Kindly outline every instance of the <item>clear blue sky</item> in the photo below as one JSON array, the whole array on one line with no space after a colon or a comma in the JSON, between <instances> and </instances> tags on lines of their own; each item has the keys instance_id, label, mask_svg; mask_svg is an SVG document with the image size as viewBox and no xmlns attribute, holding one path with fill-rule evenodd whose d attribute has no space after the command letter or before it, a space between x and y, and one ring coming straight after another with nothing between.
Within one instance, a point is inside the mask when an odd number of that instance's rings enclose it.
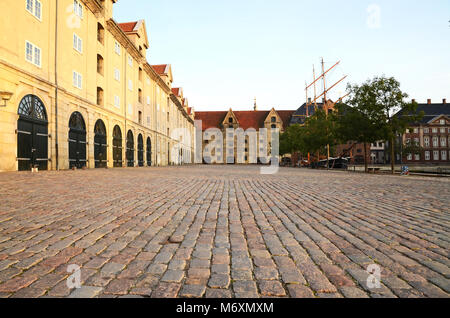
<instances>
[{"instance_id":1,"label":"clear blue sky","mask_svg":"<svg viewBox=\"0 0 450 318\"><path fill-rule=\"evenodd\" d=\"M231 107L237 110L251 109L256 96L260 109L295 109L305 101L304 84L312 79L312 67L314 63L318 74L320 58L324 57L326 67L332 66L336 61L341 60L341 66L331 73L328 82L337 81L342 75L348 75L348 82L359 83L376 75L394 76L401 82L403 90L421 103L430 98L437 102L450 97L450 0L444 0L384 0L380 1L350 0L341 1L333 0L312 1L293 0L119 0L114 9L114 17L117 22L133 21L145 18L149 35L150 47L148 58L151 64L171 63L175 79L174 86L182 86L190 105L197 110L226 110ZM331 97L335 98L345 91L345 83L334 90ZM373 3L379 7L370 7Z\"/></svg>"}]
</instances>

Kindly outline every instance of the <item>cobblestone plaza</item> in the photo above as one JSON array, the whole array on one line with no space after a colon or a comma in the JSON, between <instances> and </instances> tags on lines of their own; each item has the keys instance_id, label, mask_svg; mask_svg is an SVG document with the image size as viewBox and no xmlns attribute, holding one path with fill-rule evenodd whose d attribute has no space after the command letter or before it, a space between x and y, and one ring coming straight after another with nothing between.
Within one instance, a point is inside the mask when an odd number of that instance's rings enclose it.
<instances>
[{"instance_id":1,"label":"cobblestone plaza","mask_svg":"<svg viewBox=\"0 0 450 318\"><path fill-rule=\"evenodd\" d=\"M86 170L30 173L0 173L0 296L5 297L227 297L446 297L450 295L449 227L450 223L450 180L446 178L406 177L282 168L276 175L260 175L258 166L190 166L176 167ZM69 265L81 267L81 288L68 289ZM375 287L368 284L368 267L381 269L381 283Z\"/></svg>"}]
</instances>

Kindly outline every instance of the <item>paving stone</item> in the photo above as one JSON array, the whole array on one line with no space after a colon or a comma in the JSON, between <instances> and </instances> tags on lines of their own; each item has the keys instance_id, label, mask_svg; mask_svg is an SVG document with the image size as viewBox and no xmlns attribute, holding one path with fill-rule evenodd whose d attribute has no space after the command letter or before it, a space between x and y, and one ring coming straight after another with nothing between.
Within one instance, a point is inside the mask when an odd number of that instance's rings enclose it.
<instances>
[{"instance_id":1,"label":"paving stone","mask_svg":"<svg viewBox=\"0 0 450 318\"><path fill-rule=\"evenodd\" d=\"M127 169L45 172L34 175L11 173L0 173L3 201L0 222L0 297L66 297L81 293L88 297L300 297L386 297L390 298L431 297L448 298L450 272L448 214L450 191L446 179L374 175L367 179L367 175L302 169L282 168L274 175L260 175L258 166L217 166L195 165L187 167L158 167L141 170ZM69 290L66 283L68 265L81 265L83 291ZM367 265L378 264L381 270L381 287L376 289L367 287ZM82 199L77 203L66 200L75 196ZM111 192L114 187L122 191Z\"/></svg>"},{"instance_id":2,"label":"paving stone","mask_svg":"<svg viewBox=\"0 0 450 318\"><path fill-rule=\"evenodd\" d=\"M74 289L72 293L70 294L69 298L93 298L100 294L100 292L104 289L100 287L88 286L82 286L82 287L78 289Z\"/></svg>"},{"instance_id":3,"label":"paving stone","mask_svg":"<svg viewBox=\"0 0 450 318\"><path fill-rule=\"evenodd\" d=\"M179 296L185 298L200 298L205 294L206 288L204 285L184 285L182 288L180 293Z\"/></svg>"}]
</instances>

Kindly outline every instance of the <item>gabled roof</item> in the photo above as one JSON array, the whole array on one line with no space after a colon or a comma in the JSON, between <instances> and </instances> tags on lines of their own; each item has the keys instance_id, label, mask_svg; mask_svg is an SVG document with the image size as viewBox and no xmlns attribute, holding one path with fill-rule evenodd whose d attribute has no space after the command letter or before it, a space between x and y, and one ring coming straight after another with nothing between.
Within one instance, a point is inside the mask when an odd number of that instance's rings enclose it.
<instances>
[{"instance_id":1,"label":"gabled roof","mask_svg":"<svg viewBox=\"0 0 450 318\"><path fill-rule=\"evenodd\" d=\"M135 31L135 28L138 23L138 21L136 21L134 22L118 23L119 27L125 32L127 33Z\"/></svg>"},{"instance_id":2,"label":"gabled roof","mask_svg":"<svg viewBox=\"0 0 450 318\"><path fill-rule=\"evenodd\" d=\"M198 120L202 120L202 130L204 131L211 128L219 128L225 117L228 113L228 111L209 111L203 112L199 111L195 113L195 119Z\"/></svg>"},{"instance_id":3,"label":"gabled roof","mask_svg":"<svg viewBox=\"0 0 450 318\"><path fill-rule=\"evenodd\" d=\"M162 64L160 65L151 65L152 67L158 75L167 75L169 71L168 69L169 65L170 64Z\"/></svg>"},{"instance_id":4,"label":"gabled roof","mask_svg":"<svg viewBox=\"0 0 450 318\"><path fill-rule=\"evenodd\" d=\"M264 122L272 111L232 111L238 122L240 128L246 130L252 128L259 130L260 128L264 128ZM221 128L223 122L229 111L213 111L209 112L195 112L195 120L203 120L202 131L210 128ZM285 111L276 111L281 118L285 129L289 124L290 118L295 111Z\"/></svg>"},{"instance_id":5,"label":"gabled roof","mask_svg":"<svg viewBox=\"0 0 450 318\"><path fill-rule=\"evenodd\" d=\"M440 104L433 103L429 104L418 104L417 111L419 113L423 111L425 115L424 116L418 123L425 124L442 115L450 116L450 104L446 103L446 104L442 103ZM408 116L408 114L406 114L404 110L400 110L396 115L397 116Z\"/></svg>"},{"instance_id":6,"label":"gabled roof","mask_svg":"<svg viewBox=\"0 0 450 318\"><path fill-rule=\"evenodd\" d=\"M292 110L282 110L280 111L276 111L280 117L283 123L283 128L286 129L290 124L291 119L293 114L296 112Z\"/></svg>"}]
</instances>

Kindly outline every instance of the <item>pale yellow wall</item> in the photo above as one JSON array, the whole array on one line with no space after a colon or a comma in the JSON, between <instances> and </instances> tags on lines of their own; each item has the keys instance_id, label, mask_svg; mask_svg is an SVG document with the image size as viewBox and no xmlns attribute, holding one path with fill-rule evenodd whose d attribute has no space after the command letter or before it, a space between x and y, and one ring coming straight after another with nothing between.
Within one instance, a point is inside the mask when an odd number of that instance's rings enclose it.
<instances>
[{"instance_id":1,"label":"pale yellow wall","mask_svg":"<svg viewBox=\"0 0 450 318\"><path fill-rule=\"evenodd\" d=\"M112 132L115 124L121 127L124 149L127 131L131 129L134 135L136 149L139 132L143 135L145 146L147 137L151 137L153 161L155 163L157 155L161 165L168 164L168 151L167 144L170 140L170 136L166 136L168 127L171 131L180 125L178 118L194 132L193 123L173 105L168 105L169 88L161 86L154 78L155 74L147 73L144 68L145 58L137 59L133 57L133 66L128 66L128 56L134 56L122 44L120 56L115 53L115 42L120 40L108 31L107 20L112 17L112 0L105 1L106 8L103 16L92 12L84 5L82 19L77 23L72 10L74 0L58 0L58 111L59 164L61 169L68 169L68 122L72 113L77 110L83 115L86 125L89 145L87 151L90 167L94 167L93 133L95 122L101 118L107 127L108 141L108 165L112 168ZM25 0L2 0L2 17L0 21L0 91L11 91L13 95L7 106L0 109L0 171L8 171L17 169L17 110L20 100L27 94L37 95L45 104L49 122L49 147L50 169L56 169L55 140L56 136L55 97L55 38L56 2L51 0L42 0L42 17L40 21L27 11ZM26 39L41 49L41 68L25 61L25 43ZM73 47L73 36L75 32L83 41L83 50L80 54ZM73 86L73 70L83 75L82 90ZM105 30L104 45L97 40L97 23L102 23ZM104 90L104 106L97 106L97 86ZM103 75L97 74L97 53L104 58ZM135 44L144 47L142 37L133 39ZM120 72L120 81L115 80L113 71L117 68ZM142 88L142 104L138 100L138 88ZM120 99L119 108L114 105L116 94ZM138 111L142 111L142 124L138 122ZM132 91L128 89L128 79L133 81ZM139 66L143 71L142 81L139 80ZM161 143L156 150L157 134ZM171 80L166 77L165 82L171 85ZM167 123L167 111L171 113ZM150 96L150 105L146 102ZM127 106L131 104L131 113ZM126 161L124 152L122 160Z\"/></svg>"}]
</instances>

